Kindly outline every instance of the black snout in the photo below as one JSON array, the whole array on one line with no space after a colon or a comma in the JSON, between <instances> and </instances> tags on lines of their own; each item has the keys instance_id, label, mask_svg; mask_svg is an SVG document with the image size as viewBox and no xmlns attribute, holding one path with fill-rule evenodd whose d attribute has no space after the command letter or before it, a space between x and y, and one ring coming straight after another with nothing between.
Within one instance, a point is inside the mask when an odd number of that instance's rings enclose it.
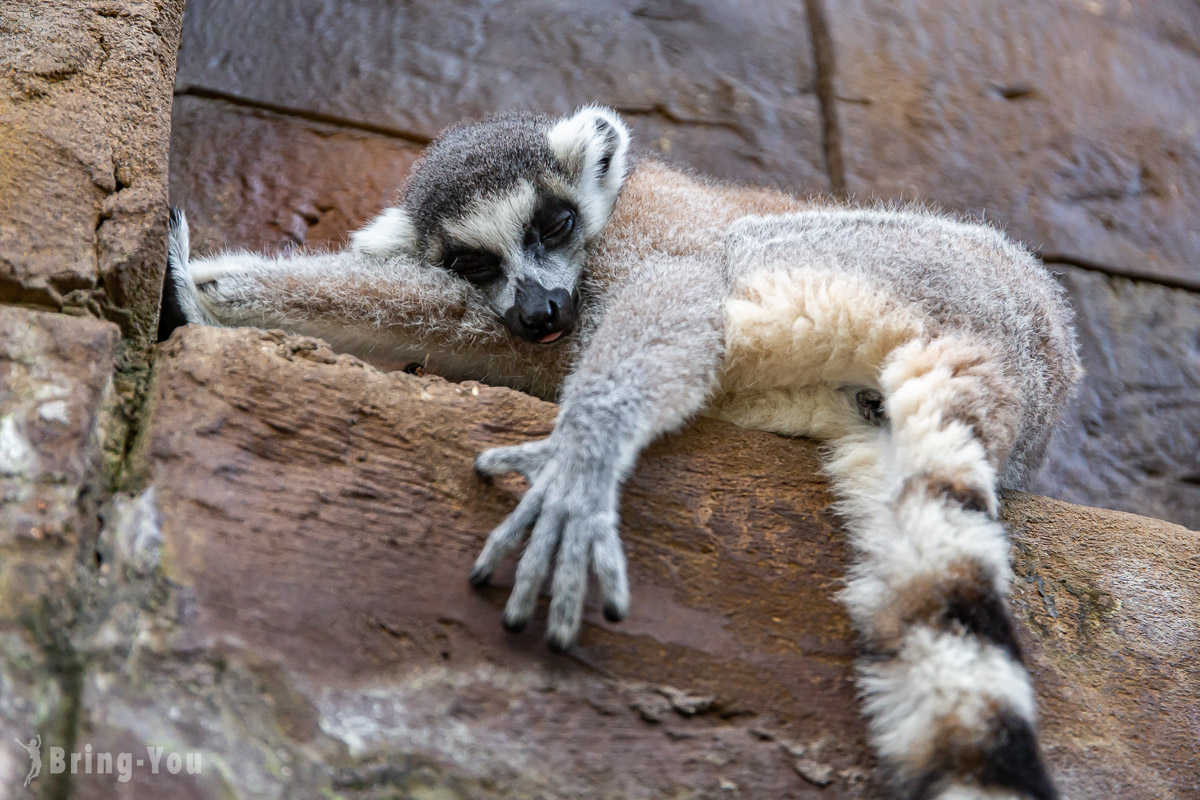
<instances>
[{"instance_id":1,"label":"black snout","mask_svg":"<svg viewBox=\"0 0 1200 800\"><path fill-rule=\"evenodd\" d=\"M505 314L506 324L513 333L528 341L547 344L558 340L571 332L577 320L577 310L576 297L565 289L559 288L548 290L540 284L532 281L521 281L517 286L513 305Z\"/></svg>"}]
</instances>

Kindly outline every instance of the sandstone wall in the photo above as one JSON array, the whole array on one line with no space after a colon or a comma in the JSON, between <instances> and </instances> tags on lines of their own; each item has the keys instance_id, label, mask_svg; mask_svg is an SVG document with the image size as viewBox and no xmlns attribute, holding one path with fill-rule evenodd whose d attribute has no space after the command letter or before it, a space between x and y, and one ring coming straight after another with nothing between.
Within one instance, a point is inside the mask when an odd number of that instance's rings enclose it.
<instances>
[{"instance_id":1,"label":"sandstone wall","mask_svg":"<svg viewBox=\"0 0 1200 800\"><path fill-rule=\"evenodd\" d=\"M90 605L97 580L95 550L110 494L121 483L131 431L136 427L154 334L164 258L171 94L184 0L57 2L6 0L0 7L0 740L0 797L34 796L21 787L29 761L13 739L27 741L36 733L54 745L72 747L86 729L81 683L88 666L71 633ZM50 774L49 763L35 788L41 797L67 797L70 776Z\"/></svg>"}]
</instances>

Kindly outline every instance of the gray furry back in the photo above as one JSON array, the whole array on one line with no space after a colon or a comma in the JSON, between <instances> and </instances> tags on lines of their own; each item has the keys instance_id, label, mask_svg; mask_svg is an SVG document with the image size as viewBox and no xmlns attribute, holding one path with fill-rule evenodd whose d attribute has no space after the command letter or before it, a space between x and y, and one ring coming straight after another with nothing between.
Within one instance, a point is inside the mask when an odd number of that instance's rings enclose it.
<instances>
[{"instance_id":1,"label":"gray furry back","mask_svg":"<svg viewBox=\"0 0 1200 800\"><path fill-rule=\"evenodd\" d=\"M1036 257L1001 233L987 225L936 215L922 208L857 209L833 206L791 214L747 217L732 225L726 237L726 264L731 281L756 270L793 268L822 269L858 278L886 288L902 300L918 306L922 315L940 327L933 334L969 332L996 348L1008 375L1021 387L1022 419L1016 442L1000 474L1001 484L1016 489L1041 463L1047 442L1067 399L1082 376L1071 310L1063 290Z\"/></svg>"}]
</instances>

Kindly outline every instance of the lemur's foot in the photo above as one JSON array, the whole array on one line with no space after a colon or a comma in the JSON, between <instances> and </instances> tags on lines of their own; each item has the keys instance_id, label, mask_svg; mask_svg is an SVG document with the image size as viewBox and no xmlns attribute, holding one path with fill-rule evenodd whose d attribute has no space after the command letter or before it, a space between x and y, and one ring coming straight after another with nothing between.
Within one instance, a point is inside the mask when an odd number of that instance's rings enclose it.
<instances>
[{"instance_id":1,"label":"lemur's foot","mask_svg":"<svg viewBox=\"0 0 1200 800\"><path fill-rule=\"evenodd\" d=\"M528 444L487 450L476 459L475 470L485 477L514 471L525 475L531 486L514 511L491 533L469 576L475 586L485 585L500 562L521 542L530 526L533 530L518 566L516 580L503 617L504 628L514 632L525 629L531 616L554 552L559 551L552 584L552 597L546 638L549 648L560 653L572 645L579 630L590 562L602 588L605 618L615 622L625 617L630 603L625 558L617 530L617 477L609 466L600 465L551 438Z\"/></svg>"}]
</instances>

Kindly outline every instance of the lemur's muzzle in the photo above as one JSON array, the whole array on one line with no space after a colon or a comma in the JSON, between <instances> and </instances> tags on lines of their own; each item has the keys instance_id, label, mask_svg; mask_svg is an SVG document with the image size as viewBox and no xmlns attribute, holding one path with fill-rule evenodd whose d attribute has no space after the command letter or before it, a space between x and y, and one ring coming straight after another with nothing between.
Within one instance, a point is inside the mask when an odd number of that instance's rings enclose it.
<instances>
[{"instance_id":1,"label":"lemur's muzzle","mask_svg":"<svg viewBox=\"0 0 1200 800\"><path fill-rule=\"evenodd\" d=\"M513 305L505 312L504 319L512 333L528 341L541 344L548 344L561 340L572 331L577 321L577 294L561 288L547 290L541 284L531 281L521 281L517 286Z\"/></svg>"}]
</instances>

